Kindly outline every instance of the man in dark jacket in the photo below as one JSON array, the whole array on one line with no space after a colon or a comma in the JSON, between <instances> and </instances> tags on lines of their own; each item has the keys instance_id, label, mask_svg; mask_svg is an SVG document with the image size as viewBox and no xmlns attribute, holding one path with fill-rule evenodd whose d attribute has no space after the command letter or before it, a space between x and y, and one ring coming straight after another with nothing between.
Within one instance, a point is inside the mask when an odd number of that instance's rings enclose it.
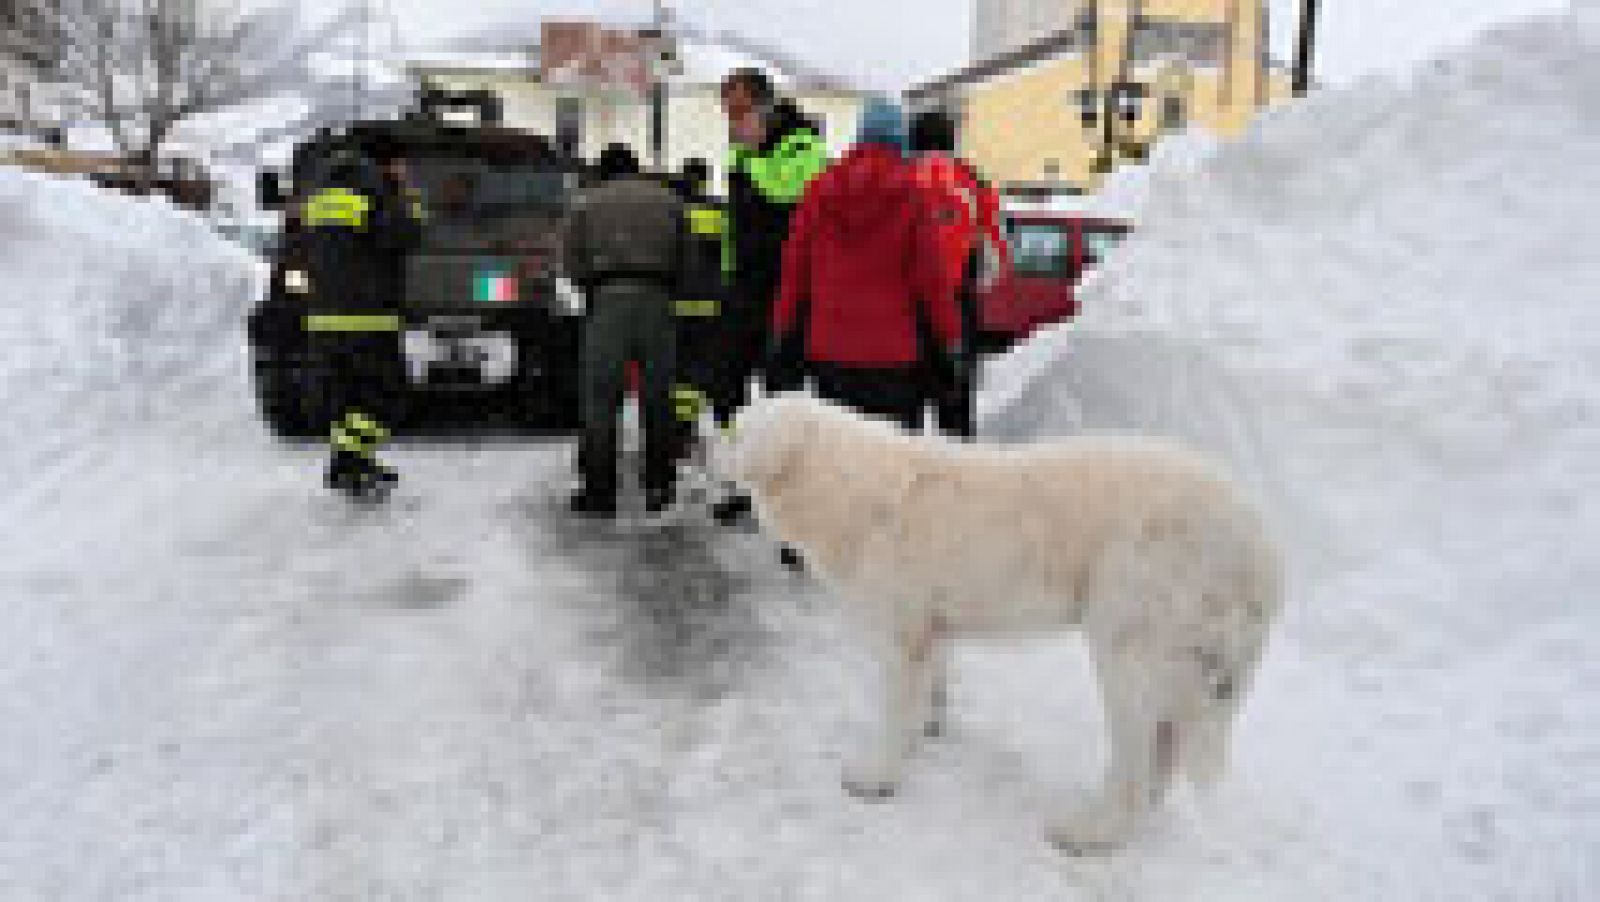
<instances>
[{"instance_id":1,"label":"man in dark jacket","mask_svg":"<svg viewBox=\"0 0 1600 902\"><path fill-rule=\"evenodd\" d=\"M583 397L584 429L578 454L583 486L571 501L575 513L611 517L617 508L618 417L625 397L627 363L637 362L640 374L638 393L645 437L643 476L647 512L658 512L671 503L675 473L674 423L671 393L675 367L676 326L672 306L683 263L686 241L683 204L663 183L640 173L636 158L626 146L612 145L604 150L597 168L601 181L578 197L569 218L565 261L567 276L584 289L588 299L583 355Z\"/></svg>"},{"instance_id":2,"label":"man in dark jacket","mask_svg":"<svg viewBox=\"0 0 1600 902\"><path fill-rule=\"evenodd\" d=\"M784 254L781 289L772 314L770 348L781 348L798 329L804 333L806 366L818 395L913 430L921 426L924 389L919 363L918 322L926 320L947 362L962 359L960 313L938 253L932 198L920 186L914 166L906 159L904 119L897 105L875 98L864 109L856 146L816 180L798 209Z\"/></svg>"},{"instance_id":3,"label":"man in dark jacket","mask_svg":"<svg viewBox=\"0 0 1600 902\"><path fill-rule=\"evenodd\" d=\"M328 364L325 385L332 455L325 479L329 488L360 500L380 500L396 482L395 473L378 462L375 455L398 415L398 316L405 257L420 240L421 221L404 185L399 148L390 141L375 139L334 151L293 213L292 250L311 298L305 323L311 342Z\"/></svg>"},{"instance_id":4,"label":"man in dark jacket","mask_svg":"<svg viewBox=\"0 0 1600 902\"><path fill-rule=\"evenodd\" d=\"M718 422L725 427L747 399L749 381L761 366L768 322L780 279L783 246L789 234L790 218L808 185L827 165L826 146L814 125L806 119L792 102L778 98L771 80L760 69L739 69L730 74L721 85L721 102L729 123L730 149L727 168L728 216L723 262L728 284L721 353L724 363L713 403ZM784 357L770 361L782 369L766 373L768 384L773 388L795 387L801 378ZM737 493L718 506L716 515L723 523L739 519L749 512L748 499Z\"/></svg>"}]
</instances>

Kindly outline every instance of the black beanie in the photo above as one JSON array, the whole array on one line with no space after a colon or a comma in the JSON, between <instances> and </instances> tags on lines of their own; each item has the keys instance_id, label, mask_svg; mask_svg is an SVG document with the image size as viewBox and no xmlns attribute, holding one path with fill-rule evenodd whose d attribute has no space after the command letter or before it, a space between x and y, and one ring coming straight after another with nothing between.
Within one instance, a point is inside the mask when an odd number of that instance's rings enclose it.
<instances>
[{"instance_id":1,"label":"black beanie","mask_svg":"<svg viewBox=\"0 0 1600 902\"><path fill-rule=\"evenodd\" d=\"M956 127L953 118L941 110L929 110L915 115L910 127L910 149L915 153L934 151L954 152L956 144Z\"/></svg>"},{"instance_id":2,"label":"black beanie","mask_svg":"<svg viewBox=\"0 0 1600 902\"><path fill-rule=\"evenodd\" d=\"M596 172L602 180L611 180L619 177L638 174L640 170L638 159L628 146L616 142L604 148L597 161Z\"/></svg>"}]
</instances>

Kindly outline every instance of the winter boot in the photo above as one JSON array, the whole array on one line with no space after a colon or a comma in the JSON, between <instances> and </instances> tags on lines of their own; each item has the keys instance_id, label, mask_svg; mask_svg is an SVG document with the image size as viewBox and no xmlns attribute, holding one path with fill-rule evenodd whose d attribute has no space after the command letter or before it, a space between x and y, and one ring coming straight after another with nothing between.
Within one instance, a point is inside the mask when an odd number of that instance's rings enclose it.
<instances>
[{"instance_id":1,"label":"winter boot","mask_svg":"<svg viewBox=\"0 0 1600 902\"><path fill-rule=\"evenodd\" d=\"M593 491L586 487L573 494L569 500L569 507L572 512L581 516L599 519L613 518L617 512L617 504L615 496Z\"/></svg>"},{"instance_id":2,"label":"winter boot","mask_svg":"<svg viewBox=\"0 0 1600 902\"><path fill-rule=\"evenodd\" d=\"M734 491L714 506L712 511L714 519L723 526L736 526L749 521L753 512L753 507L750 497L742 492Z\"/></svg>"},{"instance_id":3,"label":"winter boot","mask_svg":"<svg viewBox=\"0 0 1600 902\"><path fill-rule=\"evenodd\" d=\"M673 486L647 487L644 493L645 511L649 514L659 514L670 508L675 499L675 492Z\"/></svg>"},{"instance_id":4,"label":"winter boot","mask_svg":"<svg viewBox=\"0 0 1600 902\"><path fill-rule=\"evenodd\" d=\"M325 477L325 484L328 488L353 500L372 502L382 501L389 495L398 480L397 475L390 469L379 464L371 458L352 451L342 449L334 452Z\"/></svg>"}]
</instances>

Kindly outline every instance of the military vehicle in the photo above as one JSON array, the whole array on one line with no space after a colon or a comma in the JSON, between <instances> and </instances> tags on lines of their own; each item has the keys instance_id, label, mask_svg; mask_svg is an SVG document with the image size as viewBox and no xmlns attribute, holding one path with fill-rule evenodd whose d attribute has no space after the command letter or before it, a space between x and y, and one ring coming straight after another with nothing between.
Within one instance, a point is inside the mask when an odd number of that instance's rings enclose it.
<instances>
[{"instance_id":1,"label":"military vehicle","mask_svg":"<svg viewBox=\"0 0 1600 902\"><path fill-rule=\"evenodd\" d=\"M426 89L414 109L396 120L356 122L336 132L324 130L297 146L289 173L262 172L259 189L263 208L285 210L284 234L269 254L271 273L267 294L249 315L248 330L259 409L269 429L282 436L323 435L329 423L327 355L337 353L341 334L392 332L395 357L381 390L397 392L404 414L395 425L403 429L440 415L557 430L575 429L579 421L578 368L582 297L559 273L564 216L582 178L582 165L557 153L544 136L502 126L499 99L490 92L449 93ZM332 154L370 147L376 140L400 151L423 223L421 244L405 260L402 296L381 309L353 309L348 299L325 295L294 253L295 206L314 185L319 165Z\"/></svg>"}]
</instances>

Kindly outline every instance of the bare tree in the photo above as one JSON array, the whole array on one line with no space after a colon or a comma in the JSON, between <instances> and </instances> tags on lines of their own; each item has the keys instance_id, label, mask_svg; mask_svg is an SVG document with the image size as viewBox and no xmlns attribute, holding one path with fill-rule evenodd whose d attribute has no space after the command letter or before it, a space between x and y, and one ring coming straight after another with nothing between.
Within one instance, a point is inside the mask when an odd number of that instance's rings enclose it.
<instances>
[{"instance_id":1,"label":"bare tree","mask_svg":"<svg viewBox=\"0 0 1600 902\"><path fill-rule=\"evenodd\" d=\"M184 121L316 83L311 61L361 25L355 9L343 5L317 23L307 23L299 3L280 0L5 0L7 14L0 17L0 55L11 60L32 60L31 69L53 80L76 115L104 126L118 150L143 180L150 180L175 129Z\"/></svg>"}]
</instances>

